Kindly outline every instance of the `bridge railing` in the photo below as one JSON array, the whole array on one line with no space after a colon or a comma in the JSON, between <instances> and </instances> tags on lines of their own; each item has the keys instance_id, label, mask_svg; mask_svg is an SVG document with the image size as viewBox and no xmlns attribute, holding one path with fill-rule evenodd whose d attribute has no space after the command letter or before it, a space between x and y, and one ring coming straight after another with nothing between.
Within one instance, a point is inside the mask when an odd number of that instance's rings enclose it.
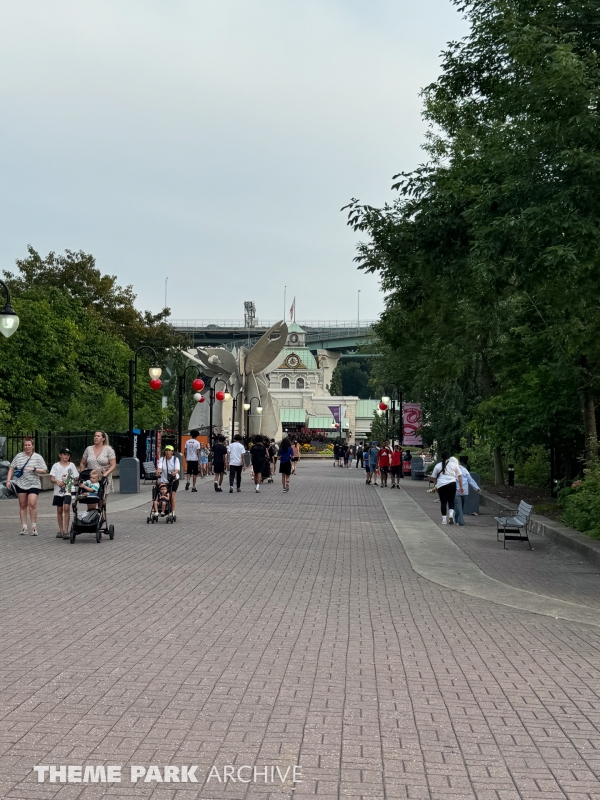
<instances>
[{"instance_id":1,"label":"bridge railing","mask_svg":"<svg viewBox=\"0 0 600 800\"><path fill-rule=\"evenodd\" d=\"M216 320L212 319L204 320L182 319L170 320L170 324L177 329L191 330L212 328L229 330L234 329L251 331L255 329L267 329L280 320L256 320L253 328L247 328L243 320ZM308 332L314 333L318 330L368 330L379 320L363 320L359 321L337 320L330 320L318 321L301 321L297 323Z\"/></svg>"}]
</instances>

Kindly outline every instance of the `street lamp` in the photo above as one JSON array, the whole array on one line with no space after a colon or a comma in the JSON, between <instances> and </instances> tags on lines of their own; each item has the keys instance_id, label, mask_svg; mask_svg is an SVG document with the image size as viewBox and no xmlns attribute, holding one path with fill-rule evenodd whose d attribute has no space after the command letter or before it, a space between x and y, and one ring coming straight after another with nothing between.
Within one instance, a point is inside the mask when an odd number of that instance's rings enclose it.
<instances>
[{"instance_id":1,"label":"street lamp","mask_svg":"<svg viewBox=\"0 0 600 800\"><path fill-rule=\"evenodd\" d=\"M4 337L8 338L17 330L20 321L10 301L10 295L8 287L4 282L0 280L0 284L4 289L6 293L6 302L3 308L0 312L0 331Z\"/></svg>"},{"instance_id":2,"label":"street lamp","mask_svg":"<svg viewBox=\"0 0 600 800\"><path fill-rule=\"evenodd\" d=\"M392 436L391 443L393 448L394 444L396 425L395 421L396 405L396 400L398 400L398 405L401 429L403 432L403 397L402 392L396 384L390 384L385 387L384 391L386 396L382 398L382 402L386 402L389 407L391 399L392 423ZM399 438L399 443L402 448L403 443L403 433L400 433Z\"/></svg>"},{"instance_id":3,"label":"street lamp","mask_svg":"<svg viewBox=\"0 0 600 800\"><path fill-rule=\"evenodd\" d=\"M157 355L155 350L151 346L143 345L135 350L133 358L129 360L129 430L130 456L134 457L134 435L133 431L134 403L134 387L137 376L137 361L138 355L142 350L146 349L151 351L154 357L154 364L149 368L150 386L153 390L158 391L162 386L162 381L159 379L162 374L162 370L157 363Z\"/></svg>"},{"instance_id":4,"label":"street lamp","mask_svg":"<svg viewBox=\"0 0 600 800\"><path fill-rule=\"evenodd\" d=\"M194 400L197 402L203 402L200 398L202 397L201 392L205 385L204 381L200 378L200 368L193 364L188 364L184 369L183 374L178 377L178 452L182 453L182 438L183 416L183 403L186 375L189 369L196 370L196 376L191 385L193 390L195 390Z\"/></svg>"},{"instance_id":5,"label":"street lamp","mask_svg":"<svg viewBox=\"0 0 600 800\"><path fill-rule=\"evenodd\" d=\"M257 402L256 410L257 414L261 415L263 411L263 408L260 404L260 398L253 395L248 402L244 404L244 408L247 412L247 421L246 436L249 437L249 431L250 425L249 425L252 403L255 399Z\"/></svg>"}]
</instances>

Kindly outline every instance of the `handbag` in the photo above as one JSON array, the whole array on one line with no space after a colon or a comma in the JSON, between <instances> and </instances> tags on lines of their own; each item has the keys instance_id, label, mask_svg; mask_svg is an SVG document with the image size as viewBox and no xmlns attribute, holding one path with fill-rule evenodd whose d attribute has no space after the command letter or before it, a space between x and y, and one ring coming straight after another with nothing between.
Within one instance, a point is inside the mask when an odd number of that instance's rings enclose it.
<instances>
[{"instance_id":1,"label":"handbag","mask_svg":"<svg viewBox=\"0 0 600 800\"><path fill-rule=\"evenodd\" d=\"M13 474L13 478L20 478L23 476L25 468L31 459L31 455L22 467L20 468L15 470Z\"/></svg>"}]
</instances>

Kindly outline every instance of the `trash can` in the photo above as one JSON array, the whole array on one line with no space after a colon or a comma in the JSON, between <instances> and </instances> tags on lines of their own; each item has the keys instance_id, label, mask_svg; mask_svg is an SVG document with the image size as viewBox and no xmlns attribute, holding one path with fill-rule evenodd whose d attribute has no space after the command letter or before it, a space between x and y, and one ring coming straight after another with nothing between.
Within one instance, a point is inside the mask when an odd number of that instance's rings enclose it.
<instances>
[{"instance_id":1,"label":"trash can","mask_svg":"<svg viewBox=\"0 0 600 800\"><path fill-rule=\"evenodd\" d=\"M138 458L132 457L121 458L119 463L120 485L120 493L125 494L140 493L140 463Z\"/></svg>"},{"instance_id":2,"label":"trash can","mask_svg":"<svg viewBox=\"0 0 600 800\"><path fill-rule=\"evenodd\" d=\"M472 486L469 486L469 492L465 499L463 510L464 514L466 515L474 513L479 513L480 503L480 496ZM472 472L471 475L474 481L480 486L481 484L479 474Z\"/></svg>"}]
</instances>

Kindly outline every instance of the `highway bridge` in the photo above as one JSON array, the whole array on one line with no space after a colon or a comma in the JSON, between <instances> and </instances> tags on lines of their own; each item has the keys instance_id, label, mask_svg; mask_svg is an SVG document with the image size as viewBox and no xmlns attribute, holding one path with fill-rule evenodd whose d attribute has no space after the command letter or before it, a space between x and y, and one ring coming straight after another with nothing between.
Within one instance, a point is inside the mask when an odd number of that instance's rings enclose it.
<instances>
[{"instance_id":1,"label":"highway bridge","mask_svg":"<svg viewBox=\"0 0 600 800\"><path fill-rule=\"evenodd\" d=\"M250 346L262 336L276 321L262 320L255 319L251 327L241 320L171 320L171 324L180 332L189 336L191 347L213 346L230 346L234 344ZM375 320L347 321L330 320L297 322L306 332L306 344L314 352L320 349L326 349L342 353L343 358L364 357L366 355L357 353L358 348L369 342Z\"/></svg>"}]
</instances>

